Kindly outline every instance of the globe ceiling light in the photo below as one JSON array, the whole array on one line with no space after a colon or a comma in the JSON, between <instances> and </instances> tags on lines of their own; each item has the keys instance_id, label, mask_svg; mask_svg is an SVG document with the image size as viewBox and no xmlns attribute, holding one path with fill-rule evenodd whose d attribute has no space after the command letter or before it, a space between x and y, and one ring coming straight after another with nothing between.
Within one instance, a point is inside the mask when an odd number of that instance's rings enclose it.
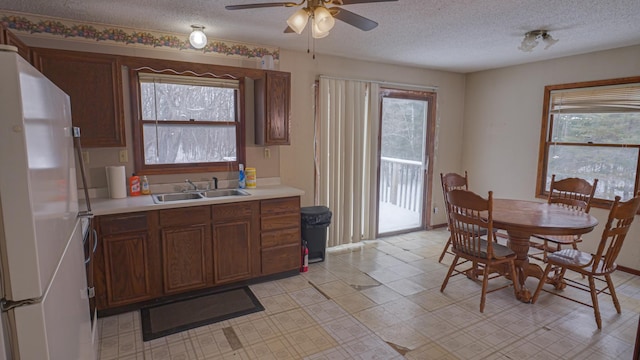
<instances>
[{"instance_id":1,"label":"globe ceiling light","mask_svg":"<svg viewBox=\"0 0 640 360\"><path fill-rule=\"evenodd\" d=\"M324 7L317 7L314 11L314 25L317 26L319 31L323 33L328 33L332 29L335 24L335 19L328 10Z\"/></svg>"},{"instance_id":2,"label":"globe ceiling light","mask_svg":"<svg viewBox=\"0 0 640 360\"><path fill-rule=\"evenodd\" d=\"M329 35L329 31L323 31L319 28L318 23L314 20L312 23L312 36L314 39L318 39L323 38Z\"/></svg>"},{"instance_id":3,"label":"globe ceiling light","mask_svg":"<svg viewBox=\"0 0 640 360\"><path fill-rule=\"evenodd\" d=\"M190 35L189 36L189 41L192 47L196 49L201 49L205 47L207 43L207 38L203 31L204 27L205 26L199 25L191 25L192 29L193 29Z\"/></svg>"},{"instance_id":4,"label":"globe ceiling light","mask_svg":"<svg viewBox=\"0 0 640 360\"><path fill-rule=\"evenodd\" d=\"M292 15L288 18L287 23L292 30L298 34L302 32L306 26L309 18L309 14L305 8L298 10Z\"/></svg>"}]
</instances>

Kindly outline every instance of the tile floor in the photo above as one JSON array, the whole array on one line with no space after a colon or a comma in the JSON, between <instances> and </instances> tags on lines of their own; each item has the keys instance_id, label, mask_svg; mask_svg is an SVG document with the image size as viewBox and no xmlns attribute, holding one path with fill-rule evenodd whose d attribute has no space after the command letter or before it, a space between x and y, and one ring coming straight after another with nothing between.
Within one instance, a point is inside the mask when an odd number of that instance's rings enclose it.
<instances>
[{"instance_id":1,"label":"tile floor","mask_svg":"<svg viewBox=\"0 0 640 360\"><path fill-rule=\"evenodd\" d=\"M484 313L479 312L480 284L461 276L453 277L443 294L439 289L452 257L448 255L440 265L437 258L448 236L447 230L417 232L368 242L356 247L328 249L327 260L310 265L309 271L298 276L250 286L265 308L265 311L184 332L147 342L142 341L139 311L98 319L101 329L100 360L134 360L241 359L568 359L632 359L640 307L640 277L621 272L613 274L623 311L617 315L609 296L600 295L603 330L597 331L592 309L543 292L535 305L521 303L515 299L511 287L488 294ZM529 278L528 287L534 290L536 282ZM574 295L578 290L566 289Z\"/></svg>"}]
</instances>

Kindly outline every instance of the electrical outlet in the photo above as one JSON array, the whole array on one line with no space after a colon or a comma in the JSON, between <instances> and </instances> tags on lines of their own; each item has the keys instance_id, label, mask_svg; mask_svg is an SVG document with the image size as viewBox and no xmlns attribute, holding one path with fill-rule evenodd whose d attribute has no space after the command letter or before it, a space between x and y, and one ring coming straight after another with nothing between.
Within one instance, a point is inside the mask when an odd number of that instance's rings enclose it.
<instances>
[{"instance_id":1,"label":"electrical outlet","mask_svg":"<svg viewBox=\"0 0 640 360\"><path fill-rule=\"evenodd\" d=\"M89 164L89 155L88 151L82 151L82 157L83 161L85 164Z\"/></svg>"},{"instance_id":2,"label":"electrical outlet","mask_svg":"<svg viewBox=\"0 0 640 360\"><path fill-rule=\"evenodd\" d=\"M433 208L433 213L436 214L438 213L439 209L437 206Z\"/></svg>"},{"instance_id":3,"label":"electrical outlet","mask_svg":"<svg viewBox=\"0 0 640 360\"><path fill-rule=\"evenodd\" d=\"M120 150L119 155L119 159L120 163L127 163L128 161L128 153L126 149L122 149L124 150Z\"/></svg>"},{"instance_id":4,"label":"electrical outlet","mask_svg":"<svg viewBox=\"0 0 640 360\"><path fill-rule=\"evenodd\" d=\"M265 148L264 151L264 157L268 159L271 157L271 152L269 148Z\"/></svg>"}]
</instances>

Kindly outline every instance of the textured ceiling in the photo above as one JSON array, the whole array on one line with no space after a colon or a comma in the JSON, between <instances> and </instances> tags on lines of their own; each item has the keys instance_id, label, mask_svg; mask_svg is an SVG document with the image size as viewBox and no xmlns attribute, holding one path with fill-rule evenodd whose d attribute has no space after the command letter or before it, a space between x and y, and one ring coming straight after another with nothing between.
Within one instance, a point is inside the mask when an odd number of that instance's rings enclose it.
<instances>
[{"instance_id":1,"label":"textured ceiling","mask_svg":"<svg viewBox=\"0 0 640 360\"><path fill-rule=\"evenodd\" d=\"M191 24L203 24L209 38L275 46L285 49L303 51L314 46L318 61L325 54L389 63L460 72L464 73L614 48L640 44L640 0L402 0L391 2L345 5L345 9L376 21L380 25L367 33L338 20L329 37L310 42L307 29L300 35L283 33L287 18L294 12L294 8L277 7L230 11L225 9L225 5L274 2L270 0L34 0L0 0L0 9L152 31L189 34ZM545 51L543 43L528 54L517 49L525 33L536 29L547 29L559 42Z\"/></svg>"}]
</instances>

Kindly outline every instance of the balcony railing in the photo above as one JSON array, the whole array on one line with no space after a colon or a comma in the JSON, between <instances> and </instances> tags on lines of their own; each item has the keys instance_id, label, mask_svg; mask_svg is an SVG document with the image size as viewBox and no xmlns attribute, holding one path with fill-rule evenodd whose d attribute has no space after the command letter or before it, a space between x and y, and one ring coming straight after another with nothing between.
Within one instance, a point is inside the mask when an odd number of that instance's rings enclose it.
<instances>
[{"instance_id":1,"label":"balcony railing","mask_svg":"<svg viewBox=\"0 0 640 360\"><path fill-rule=\"evenodd\" d=\"M387 157L381 157L380 180L380 203L389 203L407 210L420 213L421 212L423 193L423 166L421 162Z\"/></svg>"}]
</instances>

